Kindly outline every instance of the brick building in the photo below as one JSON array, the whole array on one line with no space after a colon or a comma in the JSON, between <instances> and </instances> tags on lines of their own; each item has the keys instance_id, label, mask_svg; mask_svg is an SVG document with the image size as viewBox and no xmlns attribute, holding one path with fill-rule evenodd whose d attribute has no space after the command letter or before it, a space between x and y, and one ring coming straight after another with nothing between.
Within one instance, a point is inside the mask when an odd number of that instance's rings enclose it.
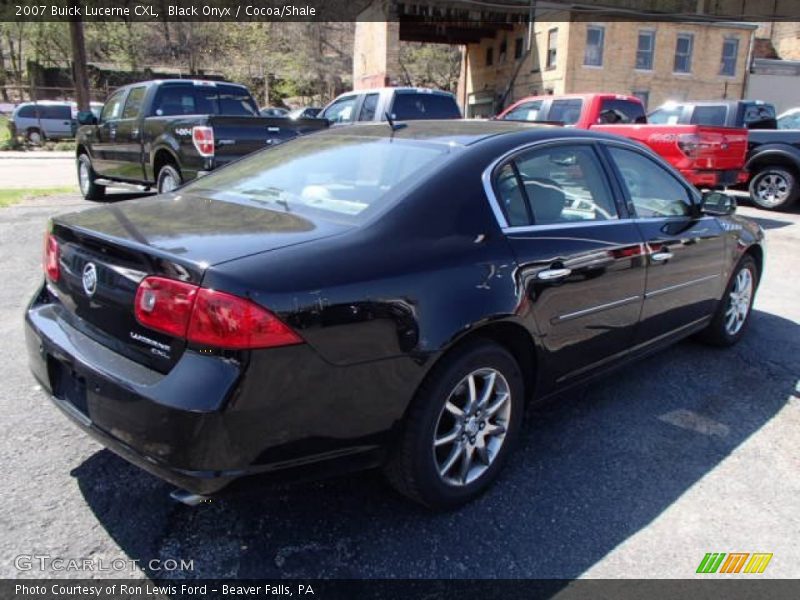
<instances>
[{"instance_id":1,"label":"brick building","mask_svg":"<svg viewBox=\"0 0 800 600\"><path fill-rule=\"evenodd\" d=\"M522 23L497 30L494 36L465 46L458 96L467 116L489 116L521 97L538 94L557 94L601 91L639 96L651 108L669 100L742 99L746 88L749 60L756 25L747 23L699 22L655 22L615 21L593 22L580 19L569 13L558 15L548 15L550 20L536 20L532 27Z\"/></svg>"}]
</instances>

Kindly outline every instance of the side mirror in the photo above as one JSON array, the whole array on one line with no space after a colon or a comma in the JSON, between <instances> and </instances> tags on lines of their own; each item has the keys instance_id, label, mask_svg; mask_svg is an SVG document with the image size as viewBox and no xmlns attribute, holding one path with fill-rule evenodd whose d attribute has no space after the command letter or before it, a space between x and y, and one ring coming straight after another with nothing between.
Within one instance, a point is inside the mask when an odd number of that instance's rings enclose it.
<instances>
[{"instance_id":1,"label":"side mirror","mask_svg":"<svg viewBox=\"0 0 800 600\"><path fill-rule=\"evenodd\" d=\"M703 194L701 209L701 213L714 216L727 216L735 213L737 206L735 198L722 192L714 191L708 191Z\"/></svg>"},{"instance_id":2,"label":"side mirror","mask_svg":"<svg viewBox=\"0 0 800 600\"><path fill-rule=\"evenodd\" d=\"M96 116L90 111L80 111L77 115L77 120L79 124L84 125L94 125L98 123Z\"/></svg>"}]
</instances>

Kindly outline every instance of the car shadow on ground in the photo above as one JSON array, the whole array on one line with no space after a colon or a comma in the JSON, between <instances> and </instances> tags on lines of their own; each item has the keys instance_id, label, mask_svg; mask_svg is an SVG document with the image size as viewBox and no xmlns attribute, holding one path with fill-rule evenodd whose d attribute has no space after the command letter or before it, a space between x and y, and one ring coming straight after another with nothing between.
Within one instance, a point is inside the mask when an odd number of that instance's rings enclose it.
<instances>
[{"instance_id":1,"label":"car shadow on ground","mask_svg":"<svg viewBox=\"0 0 800 600\"><path fill-rule=\"evenodd\" d=\"M521 441L499 481L480 499L454 512L431 513L399 497L373 472L319 482L275 485L252 479L200 507L189 508L167 499L170 487L106 451L97 452L73 471L86 502L121 550L141 563L149 577L318 577L575 578L651 522L782 408L794 390L800 363L796 348L800 325L768 313L755 311L747 335L736 348L716 349L688 340L579 391L529 411ZM148 566L150 559L194 559L194 571L164 573Z\"/></svg>"}]
</instances>

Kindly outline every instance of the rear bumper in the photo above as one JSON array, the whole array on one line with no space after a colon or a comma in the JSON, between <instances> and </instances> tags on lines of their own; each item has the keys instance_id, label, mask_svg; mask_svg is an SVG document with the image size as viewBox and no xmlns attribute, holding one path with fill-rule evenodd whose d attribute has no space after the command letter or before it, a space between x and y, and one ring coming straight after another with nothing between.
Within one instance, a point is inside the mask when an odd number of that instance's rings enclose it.
<instances>
[{"instance_id":1,"label":"rear bumper","mask_svg":"<svg viewBox=\"0 0 800 600\"><path fill-rule=\"evenodd\" d=\"M682 175L692 184L699 188L719 188L734 185L740 179L740 171L736 170L717 171L695 170L681 170Z\"/></svg>"},{"instance_id":2,"label":"rear bumper","mask_svg":"<svg viewBox=\"0 0 800 600\"><path fill-rule=\"evenodd\" d=\"M241 476L260 473L279 473L281 477L314 477L378 466L384 458L385 450L413 392L415 363L400 359L338 367L324 361L307 344L252 352L241 360L186 350L168 374L159 373L108 349L60 318L61 305L41 300L47 293L38 295L25 314L25 330L30 369L56 405L82 429L124 459L177 486L200 495L214 493Z\"/></svg>"}]
</instances>

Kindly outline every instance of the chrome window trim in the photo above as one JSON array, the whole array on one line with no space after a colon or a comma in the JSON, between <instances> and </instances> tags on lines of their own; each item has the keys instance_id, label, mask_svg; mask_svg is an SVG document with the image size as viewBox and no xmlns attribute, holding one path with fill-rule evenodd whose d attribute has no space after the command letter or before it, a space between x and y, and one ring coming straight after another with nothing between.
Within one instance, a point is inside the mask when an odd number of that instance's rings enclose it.
<instances>
[{"instance_id":1,"label":"chrome window trim","mask_svg":"<svg viewBox=\"0 0 800 600\"><path fill-rule=\"evenodd\" d=\"M551 322L555 323L562 322L585 316L613 308L629 304L642 299L642 297L638 295L594 306L570 313L568 313L555 317Z\"/></svg>"},{"instance_id":2,"label":"chrome window trim","mask_svg":"<svg viewBox=\"0 0 800 600\"><path fill-rule=\"evenodd\" d=\"M624 223L637 220L632 218L601 220L593 220L548 224L520 226L510 226L506 218L493 187L493 176L496 169L505 162L510 160L518 154L537 147L567 143L604 143L638 151L642 153L653 152L635 142L623 140L610 140L587 136L578 137L553 138L524 143L506 152L491 162L484 170L481 177L485 193L498 224L505 234L559 228L576 225L580 226Z\"/></svg>"}]
</instances>

